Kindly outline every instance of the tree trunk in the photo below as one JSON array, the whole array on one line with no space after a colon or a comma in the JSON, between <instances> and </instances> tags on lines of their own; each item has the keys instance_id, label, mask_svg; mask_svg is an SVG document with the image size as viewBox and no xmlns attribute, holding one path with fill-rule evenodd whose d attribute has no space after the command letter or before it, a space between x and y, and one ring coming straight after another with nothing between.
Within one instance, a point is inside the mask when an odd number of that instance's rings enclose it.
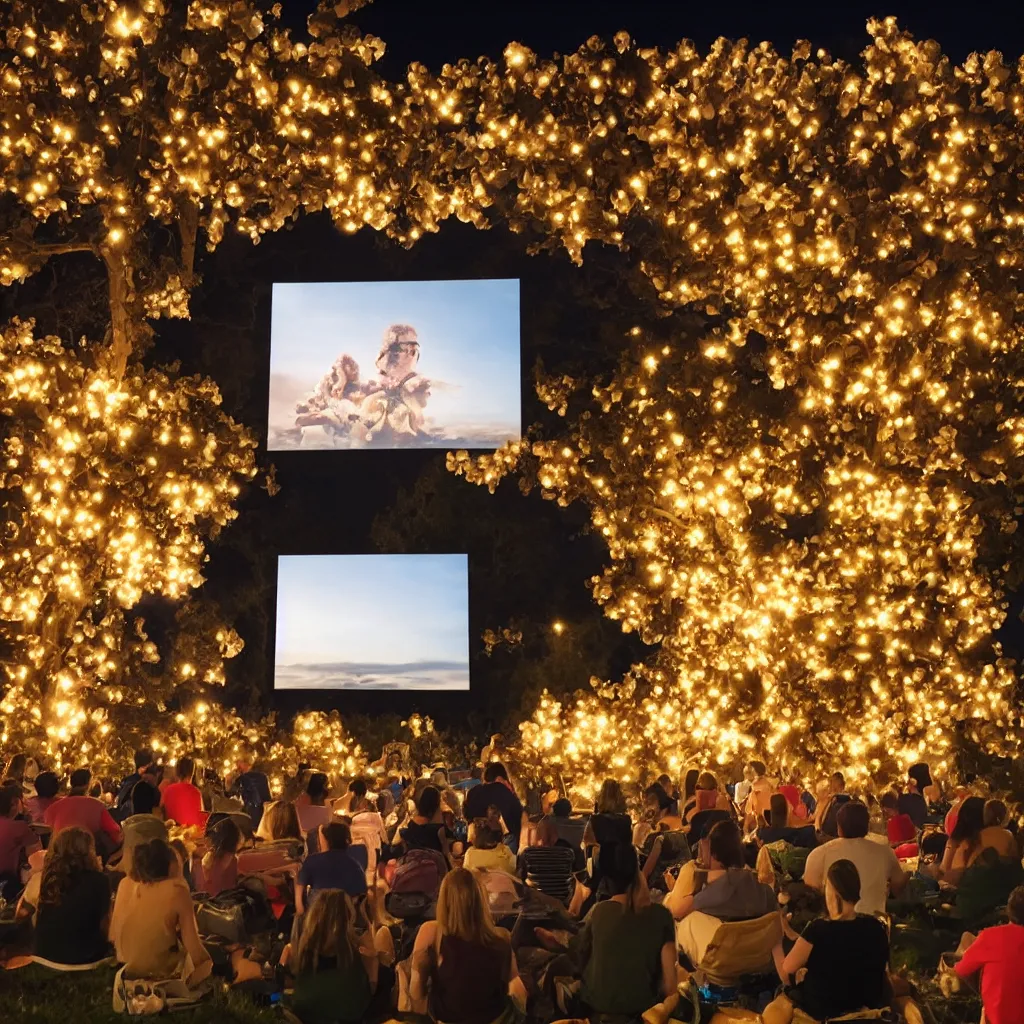
<instances>
[{"instance_id":1,"label":"tree trunk","mask_svg":"<svg viewBox=\"0 0 1024 1024\"><path fill-rule=\"evenodd\" d=\"M123 378L129 357L133 349L137 331L137 322L133 316L132 306L136 303L130 263L124 254L108 247L103 250L103 259L107 269L111 319L109 339L102 361L118 382Z\"/></svg>"}]
</instances>

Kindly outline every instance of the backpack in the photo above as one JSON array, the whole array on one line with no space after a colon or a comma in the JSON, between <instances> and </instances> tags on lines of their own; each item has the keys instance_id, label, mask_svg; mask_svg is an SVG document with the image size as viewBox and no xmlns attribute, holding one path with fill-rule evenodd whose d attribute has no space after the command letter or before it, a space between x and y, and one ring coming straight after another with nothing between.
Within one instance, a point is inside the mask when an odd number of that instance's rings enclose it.
<instances>
[{"instance_id":1,"label":"backpack","mask_svg":"<svg viewBox=\"0 0 1024 1024\"><path fill-rule=\"evenodd\" d=\"M439 892L441 881L448 870L448 866L442 854L435 850L415 848L407 851L403 857L397 862L391 884L391 892L408 893L414 892L425 893L436 899Z\"/></svg>"},{"instance_id":2,"label":"backpack","mask_svg":"<svg viewBox=\"0 0 1024 1024\"><path fill-rule=\"evenodd\" d=\"M448 869L447 863L441 853L434 850L415 848L408 851L396 864L390 890L386 898L386 908L392 916L403 919L410 917L424 917L431 913L436 904L441 882Z\"/></svg>"}]
</instances>

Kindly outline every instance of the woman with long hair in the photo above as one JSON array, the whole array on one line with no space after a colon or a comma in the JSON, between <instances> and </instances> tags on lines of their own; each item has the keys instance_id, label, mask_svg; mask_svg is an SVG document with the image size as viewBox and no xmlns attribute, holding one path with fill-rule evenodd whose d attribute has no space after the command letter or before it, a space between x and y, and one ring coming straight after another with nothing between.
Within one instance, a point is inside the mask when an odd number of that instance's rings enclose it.
<instances>
[{"instance_id":1,"label":"woman with long hair","mask_svg":"<svg viewBox=\"0 0 1024 1024\"><path fill-rule=\"evenodd\" d=\"M285 840L289 839L302 841L303 837L295 805L289 801L278 801L267 808L260 826L259 834L269 841Z\"/></svg>"},{"instance_id":2,"label":"woman with long hair","mask_svg":"<svg viewBox=\"0 0 1024 1024\"><path fill-rule=\"evenodd\" d=\"M138 845L134 851L131 875L124 879L118 888L111 920L110 936L115 946L118 960L125 965L126 977L158 979L180 978L190 986L196 986L210 975L212 959L200 940L191 893L181 874L181 867L176 853L166 841L155 839Z\"/></svg>"},{"instance_id":3,"label":"woman with long hair","mask_svg":"<svg viewBox=\"0 0 1024 1024\"><path fill-rule=\"evenodd\" d=\"M37 957L59 964L91 964L108 957L110 950L107 933L111 907L111 890L97 855L93 835L79 827L69 827L54 835L46 852L41 879L34 950Z\"/></svg>"},{"instance_id":4,"label":"woman with long hair","mask_svg":"<svg viewBox=\"0 0 1024 1024\"><path fill-rule=\"evenodd\" d=\"M237 853L242 841L241 831L235 821L226 817L215 826L210 835L211 846L202 859L204 889L211 896L217 896L220 892L236 887L238 878L238 862Z\"/></svg>"},{"instance_id":5,"label":"woman with long hair","mask_svg":"<svg viewBox=\"0 0 1024 1024\"><path fill-rule=\"evenodd\" d=\"M587 824L584 835L584 846L604 845L613 842L621 842L632 843L632 822L627 812L625 797L618 781L614 779L606 779L602 784L595 802L594 813Z\"/></svg>"},{"instance_id":6,"label":"woman with long hair","mask_svg":"<svg viewBox=\"0 0 1024 1024\"><path fill-rule=\"evenodd\" d=\"M294 956L289 958L288 966L296 979L289 1006L304 1024L354 1024L372 1018L371 1007L379 987L387 989L380 993L385 1002L389 1001L393 978L390 972L382 972L368 929L359 932L360 919L351 898L342 889L321 890L307 912Z\"/></svg>"},{"instance_id":7,"label":"woman with long hair","mask_svg":"<svg viewBox=\"0 0 1024 1024\"><path fill-rule=\"evenodd\" d=\"M525 1011L526 991L519 974L509 934L493 924L484 892L476 875L464 868L457 868L447 874L441 884L434 921L425 922L419 930L413 951L410 993L415 1013L426 1013L429 1001L431 1017L446 1024L485 1024L515 1020Z\"/></svg>"},{"instance_id":8,"label":"woman with long hair","mask_svg":"<svg viewBox=\"0 0 1024 1024\"><path fill-rule=\"evenodd\" d=\"M860 875L853 861L840 858L831 865L826 875L825 894L828 917L810 922L787 955L780 941L773 953L778 972L786 991L764 1010L764 1024L789 1024L796 1006L814 1020L830 1019L865 1009L880 1009L890 1005L892 994L888 978L889 942L885 926L874 916L857 914L856 905L861 897ZM793 985L795 974L806 967L806 975L799 985Z\"/></svg>"},{"instance_id":9,"label":"woman with long hair","mask_svg":"<svg viewBox=\"0 0 1024 1024\"><path fill-rule=\"evenodd\" d=\"M974 863L985 849L992 848L1000 858L1017 857L1016 841L1010 831L998 826L985 826L985 800L978 796L971 796L964 800L959 809L956 822L945 848L941 863L938 867L935 877L952 886L958 885L964 871Z\"/></svg>"},{"instance_id":10,"label":"woman with long hair","mask_svg":"<svg viewBox=\"0 0 1024 1024\"><path fill-rule=\"evenodd\" d=\"M681 817L685 820L696 812L698 781L700 777L700 770L695 767L690 767L684 774L681 787L682 791L679 802Z\"/></svg>"}]
</instances>

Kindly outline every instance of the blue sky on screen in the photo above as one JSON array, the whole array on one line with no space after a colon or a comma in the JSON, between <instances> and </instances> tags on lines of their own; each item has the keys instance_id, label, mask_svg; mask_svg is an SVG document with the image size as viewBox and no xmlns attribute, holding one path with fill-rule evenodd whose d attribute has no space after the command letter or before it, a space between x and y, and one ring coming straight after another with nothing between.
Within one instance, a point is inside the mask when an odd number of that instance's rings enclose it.
<instances>
[{"instance_id":1,"label":"blue sky on screen","mask_svg":"<svg viewBox=\"0 0 1024 1024\"><path fill-rule=\"evenodd\" d=\"M413 325L422 346L418 372L453 388L434 390L427 413L442 421L479 424L520 424L520 344L519 281L515 279L441 281L276 283L273 287L271 327L271 380L277 375L300 379L312 388L342 352L354 356L364 379L377 375L375 364L386 327L397 322Z\"/></svg>"},{"instance_id":2,"label":"blue sky on screen","mask_svg":"<svg viewBox=\"0 0 1024 1024\"><path fill-rule=\"evenodd\" d=\"M399 555L323 555L279 556L278 579L276 664L283 666L327 662L365 663L468 662L468 571L466 555L403 554Z\"/></svg>"}]
</instances>

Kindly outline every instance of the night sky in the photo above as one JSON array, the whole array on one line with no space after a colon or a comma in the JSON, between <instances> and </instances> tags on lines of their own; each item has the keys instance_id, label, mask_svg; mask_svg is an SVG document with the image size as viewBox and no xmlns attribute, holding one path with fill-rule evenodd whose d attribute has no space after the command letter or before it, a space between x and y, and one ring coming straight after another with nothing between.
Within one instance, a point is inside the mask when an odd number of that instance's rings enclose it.
<instances>
[{"instance_id":1,"label":"night sky","mask_svg":"<svg viewBox=\"0 0 1024 1024\"><path fill-rule=\"evenodd\" d=\"M194 296L191 323L159 324L156 361L181 360L183 372L205 372L221 385L227 411L260 434L262 465L274 464L281 493L272 498L255 486L242 501L240 518L212 546L205 596L217 601L247 642L246 650L229 668L230 696L238 703L295 711L304 705L367 713L424 711L452 724L470 712L489 725L518 703L501 691L529 675L529 660L552 667L551 686L564 690L586 685L589 671L618 675L646 650L601 617L584 584L602 566L604 551L586 532L583 509L560 510L536 497L522 498L512 482L492 498L462 482L444 478L442 452L266 452L266 410L269 366L270 290L274 281L522 278L523 425L547 416L531 390L532 368L539 358L547 369L612 367L606 320L628 313L629 297L617 294L620 266L614 254L600 253L577 270L561 255L526 256L522 242L502 229L483 232L452 222L407 252L369 230L345 238L322 216L302 218L294 229L269 236L257 247L231 236L198 266L204 281ZM866 43L865 21L873 14L893 14L918 37L936 38L950 57L961 62L972 50L1000 49L1013 61L1024 49L1021 19L1007 19L1002 5L975 3L951 9L943 4L702 3L638 0L624 4L576 0L417 3L379 0L350 19L362 30L384 38L388 51L375 70L385 78L401 78L409 61L435 68L461 57L498 56L510 40L543 54L572 52L594 34L608 38L624 28L642 45L668 47L688 37L704 51L717 35L769 40L784 54L802 37L854 62ZM470 696L448 694L322 698L271 693L277 554L461 550L469 551L471 580L470 626L473 687ZM536 633L516 654L488 658L481 652L480 632L516 620L532 624ZM313 1L284 0L284 20L301 37ZM557 618L573 624L577 640L550 636L549 624ZM424 476L437 514L409 493ZM1016 603L1006 632L1011 654L1020 646Z\"/></svg>"}]
</instances>

